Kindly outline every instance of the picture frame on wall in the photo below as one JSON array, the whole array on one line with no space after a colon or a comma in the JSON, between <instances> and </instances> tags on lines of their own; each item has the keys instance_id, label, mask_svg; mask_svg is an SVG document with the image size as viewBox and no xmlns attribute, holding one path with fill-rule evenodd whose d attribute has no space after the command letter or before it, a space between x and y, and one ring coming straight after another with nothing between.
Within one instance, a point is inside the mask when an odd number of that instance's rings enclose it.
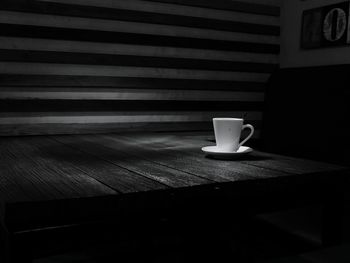
<instances>
[{"instance_id":1,"label":"picture frame on wall","mask_svg":"<svg viewBox=\"0 0 350 263\"><path fill-rule=\"evenodd\" d=\"M302 20L301 41L300 39L301 48L306 49L339 46L349 44L349 36L350 38L349 29L349 1L340 3L303 11Z\"/></svg>"}]
</instances>

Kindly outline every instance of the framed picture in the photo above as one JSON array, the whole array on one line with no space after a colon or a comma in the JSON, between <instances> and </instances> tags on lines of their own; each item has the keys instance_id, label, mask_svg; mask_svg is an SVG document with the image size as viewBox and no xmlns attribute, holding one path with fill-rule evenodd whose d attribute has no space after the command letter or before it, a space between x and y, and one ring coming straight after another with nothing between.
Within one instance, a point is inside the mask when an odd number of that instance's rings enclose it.
<instances>
[{"instance_id":1,"label":"framed picture","mask_svg":"<svg viewBox=\"0 0 350 263\"><path fill-rule=\"evenodd\" d=\"M308 10L304 10L302 18L301 43L301 48L308 49L334 46L345 45L349 43L350 35L348 32L349 28L349 2L345 2L337 4L322 7Z\"/></svg>"}]
</instances>

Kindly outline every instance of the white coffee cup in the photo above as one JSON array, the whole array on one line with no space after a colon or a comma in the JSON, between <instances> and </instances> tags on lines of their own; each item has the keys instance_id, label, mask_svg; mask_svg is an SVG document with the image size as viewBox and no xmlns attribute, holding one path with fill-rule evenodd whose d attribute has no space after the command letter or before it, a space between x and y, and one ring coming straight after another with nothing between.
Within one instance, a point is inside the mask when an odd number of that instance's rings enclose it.
<instances>
[{"instance_id":1,"label":"white coffee cup","mask_svg":"<svg viewBox=\"0 0 350 263\"><path fill-rule=\"evenodd\" d=\"M247 141L251 138L254 132L254 128L252 125L248 124L243 125L243 119L237 118L213 118L213 123L215 135L216 143L217 147L222 151L229 152L236 152L239 148L241 146ZM249 135L240 143L241 131L248 127L251 131Z\"/></svg>"}]
</instances>

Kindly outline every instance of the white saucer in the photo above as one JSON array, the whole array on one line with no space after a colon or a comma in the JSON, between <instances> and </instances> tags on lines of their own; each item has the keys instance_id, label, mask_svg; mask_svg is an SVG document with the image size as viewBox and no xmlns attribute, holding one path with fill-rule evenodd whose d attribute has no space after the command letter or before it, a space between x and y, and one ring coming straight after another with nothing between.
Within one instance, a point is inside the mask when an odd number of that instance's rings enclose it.
<instances>
[{"instance_id":1,"label":"white saucer","mask_svg":"<svg viewBox=\"0 0 350 263\"><path fill-rule=\"evenodd\" d=\"M225 158L233 158L240 157L247 154L251 153L254 150L251 148L246 146L242 146L235 152L228 151L224 151L220 150L217 146L207 146L201 148L202 151L214 157Z\"/></svg>"}]
</instances>

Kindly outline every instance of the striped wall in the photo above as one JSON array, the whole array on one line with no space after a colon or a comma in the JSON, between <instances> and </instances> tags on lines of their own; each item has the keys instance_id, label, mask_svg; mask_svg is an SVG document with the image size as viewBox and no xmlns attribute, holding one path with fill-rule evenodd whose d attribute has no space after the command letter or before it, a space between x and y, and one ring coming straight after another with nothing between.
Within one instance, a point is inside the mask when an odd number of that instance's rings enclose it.
<instances>
[{"instance_id":1,"label":"striped wall","mask_svg":"<svg viewBox=\"0 0 350 263\"><path fill-rule=\"evenodd\" d=\"M0 0L0 135L76 133L105 132L128 130L211 130L211 118L215 116L229 116L244 117L258 128L261 124L264 99L264 85L272 71L278 66L279 40L279 0L242 0L238 1L224 0L127 0Z\"/></svg>"}]
</instances>

